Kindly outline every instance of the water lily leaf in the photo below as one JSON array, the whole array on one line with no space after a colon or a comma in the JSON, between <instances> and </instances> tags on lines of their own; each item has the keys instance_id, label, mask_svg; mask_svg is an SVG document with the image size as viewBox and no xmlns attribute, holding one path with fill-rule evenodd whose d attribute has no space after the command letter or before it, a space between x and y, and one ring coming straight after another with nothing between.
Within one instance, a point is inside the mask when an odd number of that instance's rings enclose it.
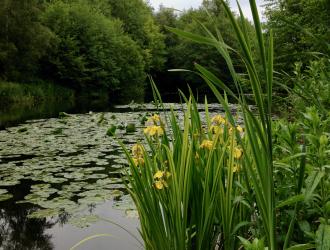
<instances>
[{"instance_id":1,"label":"water lily leaf","mask_svg":"<svg viewBox=\"0 0 330 250\"><path fill-rule=\"evenodd\" d=\"M83 198L77 200L81 204L92 204L103 203L105 200L103 196L101 195L98 195L94 196L87 196Z\"/></svg>"},{"instance_id":2,"label":"water lily leaf","mask_svg":"<svg viewBox=\"0 0 330 250\"><path fill-rule=\"evenodd\" d=\"M59 210L57 209L41 209L32 213L27 216L29 218L43 218L57 216L59 214Z\"/></svg>"},{"instance_id":3,"label":"water lily leaf","mask_svg":"<svg viewBox=\"0 0 330 250\"><path fill-rule=\"evenodd\" d=\"M45 200L38 203L38 205L42 206L44 208L63 209L66 210L70 210L77 207L77 204L69 199L62 197L58 197L51 200Z\"/></svg>"},{"instance_id":4,"label":"water lily leaf","mask_svg":"<svg viewBox=\"0 0 330 250\"><path fill-rule=\"evenodd\" d=\"M14 196L13 195L8 193L4 193L6 194L0 194L0 202L3 201L10 199Z\"/></svg>"},{"instance_id":5,"label":"water lily leaf","mask_svg":"<svg viewBox=\"0 0 330 250\"><path fill-rule=\"evenodd\" d=\"M84 178L84 174L79 172L74 172L70 173L64 173L63 176L64 178L69 179L79 179L77 180Z\"/></svg>"},{"instance_id":6,"label":"water lily leaf","mask_svg":"<svg viewBox=\"0 0 330 250\"><path fill-rule=\"evenodd\" d=\"M109 164L108 161L104 160L105 161L98 160L95 164L98 166L104 166Z\"/></svg>"},{"instance_id":7,"label":"water lily leaf","mask_svg":"<svg viewBox=\"0 0 330 250\"><path fill-rule=\"evenodd\" d=\"M0 195L8 193L9 192L5 189L0 189Z\"/></svg>"},{"instance_id":8,"label":"water lily leaf","mask_svg":"<svg viewBox=\"0 0 330 250\"><path fill-rule=\"evenodd\" d=\"M96 184L100 186L107 186L112 184L121 183L122 181L121 179L117 178L107 178L105 179L100 179L96 181Z\"/></svg>"},{"instance_id":9,"label":"water lily leaf","mask_svg":"<svg viewBox=\"0 0 330 250\"><path fill-rule=\"evenodd\" d=\"M97 171L103 171L106 169L103 167L91 167L89 168L85 168L83 169L85 173L91 172L90 173Z\"/></svg>"},{"instance_id":10,"label":"water lily leaf","mask_svg":"<svg viewBox=\"0 0 330 250\"><path fill-rule=\"evenodd\" d=\"M75 196L74 192L70 191L67 191L63 190L65 191L61 190L63 191L58 191L57 193L60 197L69 199L73 197L74 196Z\"/></svg>"},{"instance_id":11,"label":"water lily leaf","mask_svg":"<svg viewBox=\"0 0 330 250\"><path fill-rule=\"evenodd\" d=\"M71 218L68 222L73 225L77 227L82 228L88 227L92 224L97 222L101 219L98 216L94 215L83 215L85 216L75 217Z\"/></svg>"},{"instance_id":12,"label":"water lily leaf","mask_svg":"<svg viewBox=\"0 0 330 250\"><path fill-rule=\"evenodd\" d=\"M53 176L44 178L43 179L44 182L54 183L54 184L58 183L62 183L67 181L67 179L65 178L63 178L51 177Z\"/></svg>"},{"instance_id":13,"label":"water lily leaf","mask_svg":"<svg viewBox=\"0 0 330 250\"><path fill-rule=\"evenodd\" d=\"M14 186L20 184L20 181L18 180L9 180L3 179L5 180L0 180L0 186Z\"/></svg>"},{"instance_id":14,"label":"water lily leaf","mask_svg":"<svg viewBox=\"0 0 330 250\"><path fill-rule=\"evenodd\" d=\"M87 176L89 180L90 179L102 179L108 177L108 175L104 174L92 174Z\"/></svg>"},{"instance_id":15,"label":"water lily leaf","mask_svg":"<svg viewBox=\"0 0 330 250\"><path fill-rule=\"evenodd\" d=\"M127 209L126 211L125 209L125 214L127 218L139 218L138 211L136 210L131 209Z\"/></svg>"},{"instance_id":16,"label":"water lily leaf","mask_svg":"<svg viewBox=\"0 0 330 250\"><path fill-rule=\"evenodd\" d=\"M61 192L78 192L83 188L81 187L85 184L80 185L82 184L79 185L78 183L73 183L75 182L71 183L69 184L71 185L63 185L62 188Z\"/></svg>"}]
</instances>

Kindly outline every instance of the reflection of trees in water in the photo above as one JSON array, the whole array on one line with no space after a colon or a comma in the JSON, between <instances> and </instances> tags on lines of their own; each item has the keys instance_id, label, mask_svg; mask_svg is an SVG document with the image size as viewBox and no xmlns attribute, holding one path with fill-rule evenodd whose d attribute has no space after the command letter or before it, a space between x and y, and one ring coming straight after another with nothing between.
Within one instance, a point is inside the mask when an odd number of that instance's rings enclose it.
<instances>
[{"instance_id":1,"label":"reflection of trees in water","mask_svg":"<svg viewBox=\"0 0 330 250\"><path fill-rule=\"evenodd\" d=\"M32 208L27 209L20 206L16 206L14 210L13 207L5 208L0 209L0 246L5 250L12 250L35 249L50 250L54 248L50 240L51 236L44 233L45 230L51 228L55 223L49 222L45 219L31 219L27 218L28 213L36 209Z\"/></svg>"},{"instance_id":2,"label":"reflection of trees in water","mask_svg":"<svg viewBox=\"0 0 330 250\"><path fill-rule=\"evenodd\" d=\"M39 208L29 204L16 204L14 199L10 200L10 201L1 203L0 214L0 249L7 250L52 250L54 247L51 241L51 235L45 234L45 231L55 225L57 223L44 219L31 219L26 216ZM29 190L25 185L20 185L15 187L14 194L15 199L16 194L24 197Z\"/></svg>"},{"instance_id":3,"label":"reflection of trees in water","mask_svg":"<svg viewBox=\"0 0 330 250\"><path fill-rule=\"evenodd\" d=\"M55 248L51 241L52 235L44 233L46 230L51 228L57 223L62 226L67 223L71 216L73 215L63 211L58 216L56 220L29 218L27 216L40 208L30 203L15 204L17 200L24 200L24 198L29 192L32 183L31 181L23 180L20 185L15 186L10 191L14 196L14 198L4 202L0 202L0 250L51 250ZM88 205L88 211L91 215L95 209L95 205Z\"/></svg>"}]
</instances>

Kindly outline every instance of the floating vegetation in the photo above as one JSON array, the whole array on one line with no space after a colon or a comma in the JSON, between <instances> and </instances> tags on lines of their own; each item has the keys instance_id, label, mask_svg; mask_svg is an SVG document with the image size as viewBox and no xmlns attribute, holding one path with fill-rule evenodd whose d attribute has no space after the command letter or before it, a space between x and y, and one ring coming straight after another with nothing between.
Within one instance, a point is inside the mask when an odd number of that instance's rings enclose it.
<instances>
[{"instance_id":1,"label":"floating vegetation","mask_svg":"<svg viewBox=\"0 0 330 250\"><path fill-rule=\"evenodd\" d=\"M117 128L115 125L111 125L108 129L106 133L106 135L110 136L114 136L116 131L116 127Z\"/></svg>"},{"instance_id":2,"label":"floating vegetation","mask_svg":"<svg viewBox=\"0 0 330 250\"><path fill-rule=\"evenodd\" d=\"M132 133L136 132L136 128L135 123L129 123L128 125L127 123L126 129L126 133Z\"/></svg>"},{"instance_id":3,"label":"floating vegetation","mask_svg":"<svg viewBox=\"0 0 330 250\"><path fill-rule=\"evenodd\" d=\"M9 192L5 189L0 189L0 195L8 193Z\"/></svg>"},{"instance_id":4,"label":"floating vegetation","mask_svg":"<svg viewBox=\"0 0 330 250\"><path fill-rule=\"evenodd\" d=\"M20 127L17 131L18 133L22 133L27 131L27 128L25 127L21 128Z\"/></svg>"},{"instance_id":5,"label":"floating vegetation","mask_svg":"<svg viewBox=\"0 0 330 250\"><path fill-rule=\"evenodd\" d=\"M94 223L98 222L101 219L98 216L94 215L86 215L82 216L76 216L70 219L69 222L71 224L75 226L80 228L84 228L89 226Z\"/></svg>"},{"instance_id":6,"label":"floating vegetation","mask_svg":"<svg viewBox=\"0 0 330 250\"><path fill-rule=\"evenodd\" d=\"M3 201L10 199L14 196L13 195L8 193L4 193L6 194L0 194L0 202Z\"/></svg>"},{"instance_id":7,"label":"floating vegetation","mask_svg":"<svg viewBox=\"0 0 330 250\"><path fill-rule=\"evenodd\" d=\"M39 210L34 212L28 215L29 218L40 218L56 216L58 215L59 211L58 209L41 209Z\"/></svg>"},{"instance_id":8,"label":"floating vegetation","mask_svg":"<svg viewBox=\"0 0 330 250\"><path fill-rule=\"evenodd\" d=\"M71 115L65 112L59 112L59 119L63 119L64 118L72 116Z\"/></svg>"}]
</instances>

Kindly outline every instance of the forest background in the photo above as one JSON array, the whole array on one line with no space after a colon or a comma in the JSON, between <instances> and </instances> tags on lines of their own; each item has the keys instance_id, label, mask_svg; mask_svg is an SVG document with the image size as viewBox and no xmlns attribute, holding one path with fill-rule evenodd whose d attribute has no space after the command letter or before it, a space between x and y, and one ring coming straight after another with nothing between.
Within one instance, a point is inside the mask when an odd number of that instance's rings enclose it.
<instances>
[{"instance_id":1,"label":"forest background","mask_svg":"<svg viewBox=\"0 0 330 250\"><path fill-rule=\"evenodd\" d=\"M0 4L0 85L1 106L9 105L13 102L42 99L46 96L74 98L85 96L92 99L105 98L109 103L128 102L132 100L141 102L150 100L148 75L153 77L165 99L171 100L171 96L177 96L177 88L187 91L188 83L197 95L210 94L208 88L197 75L166 71L170 69L180 68L192 70L195 62L206 66L231 88L232 82L225 61L220 57L214 57L213 48L180 38L167 30L167 26L198 34L203 34L202 24L215 33L215 26L222 32L225 43L237 51L240 49L229 21L219 0L204 0L200 8L187 10L180 12L160 6L157 12L144 0L21 0L3 0ZM267 0L265 6L265 21L262 28L266 34L271 28L274 32L275 56L275 68L279 85L275 85L275 91L286 96L285 87L293 87L300 73L308 70L312 61L324 61L317 67L328 67L329 62L323 63L329 52L330 3L326 0ZM233 53L236 70L244 74L243 62ZM252 35L252 23L245 18L245 26ZM251 43L256 45L255 38L251 35Z\"/></svg>"}]
</instances>

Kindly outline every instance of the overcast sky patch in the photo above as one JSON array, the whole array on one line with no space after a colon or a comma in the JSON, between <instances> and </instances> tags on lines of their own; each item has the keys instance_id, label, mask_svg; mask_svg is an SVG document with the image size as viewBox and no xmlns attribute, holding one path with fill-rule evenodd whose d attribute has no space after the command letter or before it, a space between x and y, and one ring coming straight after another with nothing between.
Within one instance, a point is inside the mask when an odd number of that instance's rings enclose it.
<instances>
[{"instance_id":1,"label":"overcast sky patch","mask_svg":"<svg viewBox=\"0 0 330 250\"><path fill-rule=\"evenodd\" d=\"M180 10L182 10L192 8L197 8L201 5L202 1L203 0L152 0L148 0L155 10L159 10L158 9L161 4L166 7L173 8ZM250 20L252 20L252 16L249 5L249 0L239 0L242 10L245 16L246 17ZM259 15L262 15L263 10L262 5L264 4L264 0L256 0L259 12ZM230 5L233 11L237 12L238 14L238 9L236 4L236 0L230 0Z\"/></svg>"}]
</instances>

